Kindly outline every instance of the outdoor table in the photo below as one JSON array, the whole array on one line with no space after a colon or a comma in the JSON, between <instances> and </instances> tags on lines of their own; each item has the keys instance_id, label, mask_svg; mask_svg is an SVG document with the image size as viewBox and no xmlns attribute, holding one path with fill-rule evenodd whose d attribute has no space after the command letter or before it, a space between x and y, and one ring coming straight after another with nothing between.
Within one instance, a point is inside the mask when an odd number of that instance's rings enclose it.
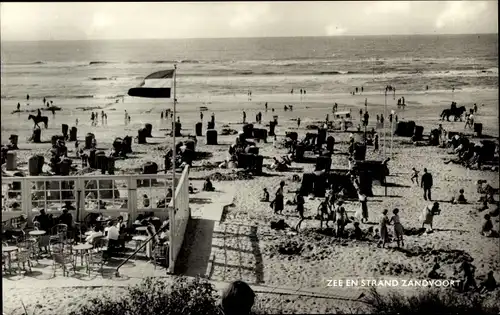
<instances>
[{"instance_id":1,"label":"outdoor table","mask_svg":"<svg viewBox=\"0 0 500 315\"><path fill-rule=\"evenodd\" d=\"M145 226L138 226L140 227L136 227L136 230L139 232L146 233L147 229L147 227Z\"/></svg>"},{"instance_id":2,"label":"outdoor table","mask_svg":"<svg viewBox=\"0 0 500 315\"><path fill-rule=\"evenodd\" d=\"M46 231L42 230L32 230L34 231L30 231L29 234L30 235L34 237L35 237L36 240L39 246L40 243L40 237L46 234ZM38 255L36 256L40 257L40 250L39 252L38 250Z\"/></svg>"},{"instance_id":3,"label":"outdoor table","mask_svg":"<svg viewBox=\"0 0 500 315\"><path fill-rule=\"evenodd\" d=\"M8 255L8 267L9 273L11 270L11 253L17 251L18 251L19 248L15 246L4 246L6 247L2 247L2 252L6 252Z\"/></svg>"},{"instance_id":4,"label":"outdoor table","mask_svg":"<svg viewBox=\"0 0 500 315\"><path fill-rule=\"evenodd\" d=\"M81 264L82 267L83 265L83 259L84 251L87 251L93 248L94 247L90 244L89 244L83 243L85 244L81 244L73 246L73 250L76 252L80 252ZM77 257L78 257L78 253L74 256ZM75 259L75 266L76 264L76 258Z\"/></svg>"}]
</instances>

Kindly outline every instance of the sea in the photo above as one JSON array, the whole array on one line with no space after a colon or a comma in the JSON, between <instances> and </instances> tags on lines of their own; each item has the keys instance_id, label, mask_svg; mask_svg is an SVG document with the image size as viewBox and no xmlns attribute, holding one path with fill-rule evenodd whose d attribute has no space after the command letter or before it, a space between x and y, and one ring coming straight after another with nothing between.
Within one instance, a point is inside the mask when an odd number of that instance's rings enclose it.
<instances>
[{"instance_id":1,"label":"sea","mask_svg":"<svg viewBox=\"0 0 500 315\"><path fill-rule=\"evenodd\" d=\"M333 94L350 93L357 86L369 90L381 90L388 84L400 91L421 92L428 87L430 91L463 90L498 89L498 34L481 35L445 35L325 37L248 38L203 39L51 41L25 42L1 42L1 96L2 106L14 106L19 101L26 102L26 95L40 99L45 97L57 104L57 100L85 99L92 103L98 103L116 99L126 94L129 88L137 86L146 75L159 70L170 69L177 63L177 94L180 101L189 95L201 100L217 95L263 94L282 94L305 89L308 94Z\"/></svg>"}]
</instances>

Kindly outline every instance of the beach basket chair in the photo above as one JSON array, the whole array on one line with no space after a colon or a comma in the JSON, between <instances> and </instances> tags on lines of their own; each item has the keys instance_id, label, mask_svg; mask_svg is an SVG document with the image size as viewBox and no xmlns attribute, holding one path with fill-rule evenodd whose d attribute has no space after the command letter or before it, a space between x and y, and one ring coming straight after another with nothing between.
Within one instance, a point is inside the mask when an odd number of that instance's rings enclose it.
<instances>
[{"instance_id":1,"label":"beach basket chair","mask_svg":"<svg viewBox=\"0 0 500 315\"><path fill-rule=\"evenodd\" d=\"M75 274L76 272L76 266L74 257L70 254L62 252L54 252L53 254L52 252L53 264L53 275L55 278L57 267L61 267L63 271L63 277L64 275L65 277L68 272L68 266L72 267Z\"/></svg>"}]
</instances>

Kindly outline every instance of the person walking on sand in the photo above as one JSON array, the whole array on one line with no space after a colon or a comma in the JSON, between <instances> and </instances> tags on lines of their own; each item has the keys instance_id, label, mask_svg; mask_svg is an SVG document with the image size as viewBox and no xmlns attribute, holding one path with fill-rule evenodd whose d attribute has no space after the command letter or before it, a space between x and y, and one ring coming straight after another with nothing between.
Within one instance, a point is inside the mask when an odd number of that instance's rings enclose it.
<instances>
[{"instance_id":1,"label":"person walking on sand","mask_svg":"<svg viewBox=\"0 0 500 315\"><path fill-rule=\"evenodd\" d=\"M423 188L424 192L424 200L427 200L432 201L431 196L431 189L433 185L433 178L431 174L427 172L427 170L428 169L424 168L424 174L422 175L421 182L421 187Z\"/></svg>"},{"instance_id":2,"label":"person walking on sand","mask_svg":"<svg viewBox=\"0 0 500 315\"><path fill-rule=\"evenodd\" d=\"M419 173L415 168L414 166L412 169L411 183L412 182L413 184L415 179L417 185L419 185L418 179L418 175Z\"/></svg>"},{"instance_id":3,"label":"person walking on sand","mask_svg":"<svg viewBox=\"0 0 500 315\"><path fill-rule=\"evenodd\" d=\"M396 208L393 211L393 215L390 220L389 223L393 223L394 231L394 236L396 240L398 249L400 246L400 242L402 247L404 245L403 237L404 233L404 229L401 223L400 222L399 214L399 210L400 209Z\"/></svg>"},{"instance_id":4,"label":"person walking on sand","mask_svg":"<svg viewBox=\"0 0 500 315\"><path fill-rule=\"evenodd\" d=\"M345 209L343 206L343 201L339 199L336 211L336 225L337 223L336 232L336 236L339 237L343 237L344 233L344 228L347 223L347 219Z\"/></svg>"},{"instance_id":5,"label":"person walking on sand","mask_svg":"<svg viewBox=\"0 0 500 315\"><path fill-rule=\"evenodd\" d=\"M360 221L361 223L365 223L368 222L368 213L367 200L367 196L363 194L358 191L358 197L360 202L360 206L355 215L356 219Z\"/></svg>"},{"instance_id":6,"label":"person walking on sand","mask_svg":"<svg viewBox=\"0 0 500 315\"><path fill-rule=\"evenodd\" d=\"M300 219L295 228L296 231L299 232L300 227L305 218L304 215L304 206L305 202L303 196L299 193L297 193L295 198L296 202L296 209L299 214Z\"/></svg>"},{"instance_id":7,"label":"person walking on sand","mask_svg":"<svg viewBox=\"0 0 500 315\"><path fill-rule=\"evenodd\" d=\"M422 227L423 229L425 225L429 225L430 227L430 231L434 230L433 229L433 217L436 215L440 214L439 203L437 202L432 203L434 204L429 204L424 208L422 213L419 218L422 223Z\"/></svg>"},{"instance_id":8,"label":"person walking on sand","mask_svg":"<svg viewBox=\"0 0 500 315\"><path fill-rule=\"evenodd\" d=\"M379 230L380 240L378 246L382 245L382 248L384 248L386 243L389 241L388 229L387 225L389 224L389 220L387 216L388 210L384 209L382 213L382 215L379 222Z\"/></svg>"},{"instance_id":9,"label":"person walking on sand","mask_svg":"<svg viewBox=\"0 0 500 315\"><path fill-rule=\"evenodd\" d=\"M281 181L279 186L275 194L275 198L271 204L275 214L282 214L282 212L284 208L284 190L285 182Z\"/></svg>"}]
</instances>

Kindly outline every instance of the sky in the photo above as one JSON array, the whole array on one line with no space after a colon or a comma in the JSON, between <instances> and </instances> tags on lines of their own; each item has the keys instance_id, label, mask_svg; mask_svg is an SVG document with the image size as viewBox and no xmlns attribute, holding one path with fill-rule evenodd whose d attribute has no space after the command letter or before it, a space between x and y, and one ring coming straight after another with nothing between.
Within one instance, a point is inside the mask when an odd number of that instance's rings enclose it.
<instances>
[{"instance_id":1,"label":"sky","mask_svg":"<svg viewBox=\"0 0 500 315\"><path fill-rule=\"evenodd\" d=\"M2 41L14 40L25 41L51 40L139 39L190 38L259 37L391 35L414 34L459 34L498 33L498 1L339 1L326 2L314 1L303 1L301 2L165 2L139 3L135 2L115 3L108 2L8 3L0 3L0 33Z\"/></svg>"}]
</instances>

